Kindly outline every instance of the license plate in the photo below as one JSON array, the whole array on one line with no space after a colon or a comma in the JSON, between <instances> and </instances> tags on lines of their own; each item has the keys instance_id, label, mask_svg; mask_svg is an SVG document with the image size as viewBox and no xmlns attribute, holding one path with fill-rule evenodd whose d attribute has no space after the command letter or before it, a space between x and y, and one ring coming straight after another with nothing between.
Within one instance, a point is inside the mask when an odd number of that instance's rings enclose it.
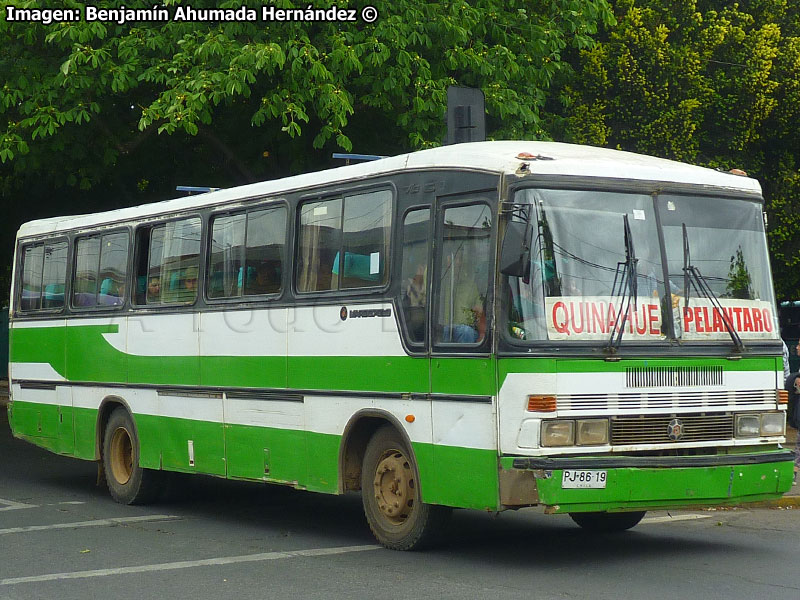
<instances>
[{"instance_id":1,"label":"license plate","mask_svg":"<svg viewBox=\"0 0 800 600\"><path fill-rule=\"evenodd\" d=\"M605 470L564 470L562 478L562 489L602 489L606 488L607 474Z\"/></svg>"}]
</instances>

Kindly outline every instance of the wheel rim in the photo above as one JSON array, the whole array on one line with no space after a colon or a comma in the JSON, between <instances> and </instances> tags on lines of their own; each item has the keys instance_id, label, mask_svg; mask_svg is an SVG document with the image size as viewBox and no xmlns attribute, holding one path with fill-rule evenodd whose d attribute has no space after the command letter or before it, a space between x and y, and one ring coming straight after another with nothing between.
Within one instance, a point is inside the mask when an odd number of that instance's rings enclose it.
<instances>
[{"instance_id":1,"label":"wheel rim","mask_svg":"<svg viewBox=\"0 0 800 600\"><path fill-rule=\"evenodd\" d=\"M400 525L406 522L413 509L415 489L415 483L413 471L408 460L403 453L397 450L391 450L384 453L378 463L374 479L374 494L380 514L393 525Z\"/></svg>"},{"instance_id":2,"label":"wheel rim","mask_svg":"<svg viewBox=\"0 0 800 600\"><path fill-rule=\"evenodd\" d=\"M130 480L133 469L133 448L130 433L123 427L119 427L113 432L110 447L110 462L111 472L115 480L119 483L124 485Z\"/></svg>"}]
</instances>

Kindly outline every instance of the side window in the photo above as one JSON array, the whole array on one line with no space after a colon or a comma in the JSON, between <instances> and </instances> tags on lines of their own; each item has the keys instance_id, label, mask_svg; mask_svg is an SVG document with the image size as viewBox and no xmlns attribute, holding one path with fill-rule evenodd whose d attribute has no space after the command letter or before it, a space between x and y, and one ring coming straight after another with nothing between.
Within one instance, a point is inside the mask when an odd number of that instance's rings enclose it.
<instances>
[{"instance_id":1,"label":"side window","mask_svg":"<svg viewBox=\"0 0 800 600\"><path fill-rule=\"evenodd\" d=\"M297 289L301 292L309 292L336 289L337 285L332 280L334 261L341 246L341 225L342 199L336 199L319 202L310 202L300 206L300 224L298 258Z\"/></svg>"},{"instance_id":2,"label":"side window","mask_svg":"<svg viewBox=\"0 0 800 600\"><path fill-rule=\"evenodd\" d=\"M280 293L284 267L284 253L286 230L286 211L284 207L270 209L256 210L241 214L221 216L214 219L211 226L211 253L209 259L207 288L209 298L232 298Z\"/></svg>"},{"instance_id":3,"label":"side window","mask_svg":"<svg viewBox=\"0 0 800 600\"><path fill-rule=\"evenodd\" d=\"M388 259L392 214L392 193L388 189L360 194L347 195L343 198L302 204L300 208L300 222L297 285L299 291L304 292L383 286L388 278Z\"/></svg>"},{"instance_id":4,"label":"side window","mask_svg":"<svg viewBox=\"0 0 800 600\"><path fill-rule=\"evenodd\" d=\"M67 255L67 241L52 243L38 244L26 247L23 251L21 296L18 304L20 311L55 310L64 307L64 292L66 277Z\"/></svg>"},{"instance_id":5,"label":"side window","mask_svg":"<svg viewBox=\"0 0 800 600\"><path fill-rule=\"evenodd\" d=\"M413 344L421 344L425 342L428 271L428 257L430 245L429 235L430 229L430 208L409 211L404 218L402 233L401 304L409 340Z\"/></svg>"},{"instance_id":6,"label":"side window","mask_svg":"<svg viewBox=\"0 0 800 600\"><path fill-rule=\"evenodd\" d=\"M129 239L127 231L81 238L76 241L75 273L73 282L72 307L120 306L124 303Z\"/></svg>"},{"instance_id":7,"label":"side window","mask_svg":"<svg viewBox=\"0 0 800 600\"><path fill-rule=\"evenodd\" d=\"M242 295L244 272L243 273L244 262L243 258L245 246L246 214L223 216L214 218L211 225L211 253L209 259L207 288L209 298L221 298L238 297Z\"/></svg>"},{"instance_id":8,"label":"side window","mask_svg":"<svg viewBox=\"0 0 800 600\"><path fill-rule=\"evenodd\" d=\"M470 205L445 208L440 226L442 242L439 247L437 287L439 294L436 316L435 339L436 343L455 344L479 344L485 340L487 324L486 314L490 268L492 217L489 207L483 203Z\"/></svg>"},{"instance_id":9,"label":"side window","mask_svg":"<svg viewBox=\"0 0 800 600\"><path fill-rule=\"evenodd\" d=\"M42 278L44 245L38 245L25 248L23 256L23 280L21 294L20 310L24 311L40 310L41 306L41 290Z\"/></svg>"},{"instance_id":10,"label":"side window","mask_svg":"<svg viewBox=\"0 0 800 600\"><path fill-rule=\"evenodd\" d=\"M202 226L200 218L189 218L140 229L137 233L136 304L152 305L193 303L197 299L199 264Z\"/></svg>"}]
</instances>

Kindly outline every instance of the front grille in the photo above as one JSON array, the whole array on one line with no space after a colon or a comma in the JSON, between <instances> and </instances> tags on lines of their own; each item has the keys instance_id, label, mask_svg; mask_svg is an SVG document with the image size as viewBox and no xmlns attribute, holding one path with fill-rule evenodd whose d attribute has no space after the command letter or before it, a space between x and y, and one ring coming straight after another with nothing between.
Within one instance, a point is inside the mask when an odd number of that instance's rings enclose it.
<instances>
[{"instance_id":1,"label":"front grille","mask_svg":"<svg viewBox=\"0 0 800 600\"><path fill-rule=\"evenodd\" d=\"M621 417L615 417L611 419L611 445L621 445L675 443L669 436L669 424L676 417L669 415L657 415L659 416ZM734 434L734 422L732 414L712 414L708 415L681 415L679 419L683 426L683 435L677 442L696 442L726 440L732 439Z\"/></svg>"},{"instance_id":2,"label":"front grille","mask_svg":"<svg viewBox=\"0 0 800 600\"><path fill-rule=\"evenodd\" d=\"M626 387L631 388L654 387L673 387L716 386L723 385L723 370L720 366L671 367L631 367L625 369Z\"/></svg>"},{"instance_id":3,"label":"front grille","mask_svg":"<svg viewBox=\"0 0 800 600\"><path fill-rule=\"evenodd\" d=\"M631 392L615 394L577 394L557 396L558 411L637 411L649 409L676 411L694 411L710 409L741 408L753 409L760 405L774 408L776 400L776 390L692 391L669 392Z\"/></svg>"}]
</instances>

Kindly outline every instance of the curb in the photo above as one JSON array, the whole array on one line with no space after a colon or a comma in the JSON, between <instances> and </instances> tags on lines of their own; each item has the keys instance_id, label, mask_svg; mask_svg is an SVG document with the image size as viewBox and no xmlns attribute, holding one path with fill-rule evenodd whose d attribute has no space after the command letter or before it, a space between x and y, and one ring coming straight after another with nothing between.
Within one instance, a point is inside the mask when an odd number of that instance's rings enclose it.
<instances>
[{"instance_id":1,"label":"curb","mask_svg":"<svg viewBox=\"0 0 800 600\"><path fill-rule=\"evenodd\" d=\"M778 499L760 502L749 503L740 505L739 506L746 508L770 508L789 509L800 508L800 495L788 495Z\"/></svg>"}]
</instances>

